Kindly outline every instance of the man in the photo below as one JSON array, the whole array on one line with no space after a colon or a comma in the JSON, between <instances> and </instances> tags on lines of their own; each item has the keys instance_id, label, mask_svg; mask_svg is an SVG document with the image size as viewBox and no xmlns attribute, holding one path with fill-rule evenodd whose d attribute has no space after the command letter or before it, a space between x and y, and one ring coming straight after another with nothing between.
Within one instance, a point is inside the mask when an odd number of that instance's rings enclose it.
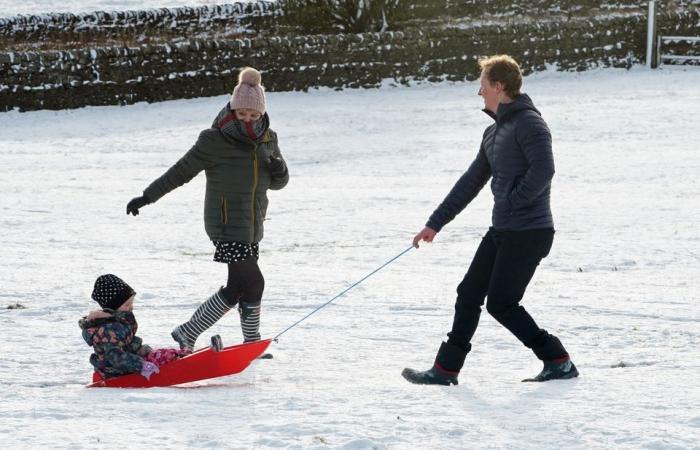
<instances>
[{"instance_id":1,"label":"man","mask_svg":"<svg viewBox=\"0 0 700 450\"><path fill-rule=\"evenodd\" d=\"M414 237L413 244L417 247L420 241L432 242L438 232L470 203L490 178L494 202L491 227L483 238L463 281L458 285L453 325L446 342L441 344L432 368L423 372L407 368L401 373L408 381L419 384L456 385L480 317L481 308L487 296L486 310L502 325L512 333L544 363L544 369L534 378L522 381L544 381L577 377L578 371L558 338L539 328L533 319L519 303L539 263L550 251L554 233L550 202L550 191L554 168L550 131L529 97L521 92L522 76L518 63L509 56L500 55L480 60L481 84L479 94L484 100L486 113L496 121L485 130L478 155L447 196L430 217L424 229Z\"/></svg>"}]
</instances>

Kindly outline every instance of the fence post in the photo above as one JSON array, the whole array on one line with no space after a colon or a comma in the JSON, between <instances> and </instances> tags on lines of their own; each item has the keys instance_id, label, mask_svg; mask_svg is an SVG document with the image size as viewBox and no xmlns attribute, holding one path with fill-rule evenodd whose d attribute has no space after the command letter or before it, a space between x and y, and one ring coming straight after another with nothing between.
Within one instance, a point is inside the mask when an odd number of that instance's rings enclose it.
<instances>
[{"instance_id":1,"label":"fence post","mask_svg":"<svg viewBox=\"0 0 700 450\"><path fill-rule=\"evenodd\" d=\"M656 4L655 0L650 0L648 4L648 17L647 38L646 61L646 67L650 69L655 67L654 60L654 45L656 30L656 23L655 18L656 8Z\"/></svg>"}]
</instances>

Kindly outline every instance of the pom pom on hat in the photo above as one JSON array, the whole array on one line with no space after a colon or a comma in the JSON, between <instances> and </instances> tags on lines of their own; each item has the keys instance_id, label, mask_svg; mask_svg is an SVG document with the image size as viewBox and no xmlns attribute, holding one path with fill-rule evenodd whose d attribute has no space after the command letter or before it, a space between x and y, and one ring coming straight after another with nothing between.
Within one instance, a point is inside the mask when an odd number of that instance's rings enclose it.
<instances>
[{"instance_id":1,"label":"pom pom on hat","mask_svg":"<svg viewBox=\"0 0 700 450\"><path fill-rule=\"evenodd\" d=\"M253 68L248 67L242 70L239 74L239 84L245 84L253 86L260 85L262 80L262 77L259 71Z\"/></svg>"},{"instance_id":2,"label":"pom pom on hat","mask_svg":"<svg viewBox=\"0 0 700 450\"><path fill-rule=\"evenodd\" d=\"M232 110L245 108L255 110L264 115L266 108L266 102L264 89L261 84L261 75L259 71L253 68L248 67L239 72L239 84L235 87L230 100L230 106Z\"/></svg>"}]
</instances>

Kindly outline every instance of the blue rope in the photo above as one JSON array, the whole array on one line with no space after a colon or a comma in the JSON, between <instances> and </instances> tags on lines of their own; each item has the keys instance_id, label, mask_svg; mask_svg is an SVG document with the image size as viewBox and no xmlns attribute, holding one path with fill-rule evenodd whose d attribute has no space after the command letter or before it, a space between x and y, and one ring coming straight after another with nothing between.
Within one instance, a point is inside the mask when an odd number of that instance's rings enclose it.
<instances>
[{"instance_id":1,"label":"blue rope","mask_svg":"<svg viewBox=\"0 0 700 450\"><path fill-rule=\"evenodd\" d=\"M304 317L293 324L283 331L276 335L272 340L277 341L279 337L302 322L315 313L340 297L388 265L396 260L400 257L405 254L413 248L414 248L412 244L411 246L406 249L367 275L347 288L325 303L321 305L312 311Z\"/></svg>"}]
</instances>

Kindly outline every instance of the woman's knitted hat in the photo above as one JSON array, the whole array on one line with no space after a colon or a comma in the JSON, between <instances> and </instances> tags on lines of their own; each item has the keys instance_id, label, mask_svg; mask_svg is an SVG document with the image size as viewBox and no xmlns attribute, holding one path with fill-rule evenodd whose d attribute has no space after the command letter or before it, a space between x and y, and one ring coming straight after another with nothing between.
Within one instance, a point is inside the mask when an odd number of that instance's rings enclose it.
<instances>
[{"instance_id":1,"label":"woman's knitted hat","mask_svg":"<svg viewBox=\"0 0 700 450\"><path fill-rule=\"evenodd\" d=\"M232 110L243 108L252 109L264 114L266 110L265 92L261 84L261 76L260 72L253 68L248 67L242 70L239 75L238 85L234 88L230 102L230 106Z\"/></svg>"},{"instance_id":2,"label":"woman's knitted hat","mask_svg":"<svg viewBox=\"0 0 700 450\"><path fill-rule=\"evenodd\" d=\"M116 310L132 296L135 295L135 291L126 283L117 276L109 274L99 276L95 282L94 289L92 293L92 299L96 301L103 309L109 309Z\"/></svg>"}]
</instances>

